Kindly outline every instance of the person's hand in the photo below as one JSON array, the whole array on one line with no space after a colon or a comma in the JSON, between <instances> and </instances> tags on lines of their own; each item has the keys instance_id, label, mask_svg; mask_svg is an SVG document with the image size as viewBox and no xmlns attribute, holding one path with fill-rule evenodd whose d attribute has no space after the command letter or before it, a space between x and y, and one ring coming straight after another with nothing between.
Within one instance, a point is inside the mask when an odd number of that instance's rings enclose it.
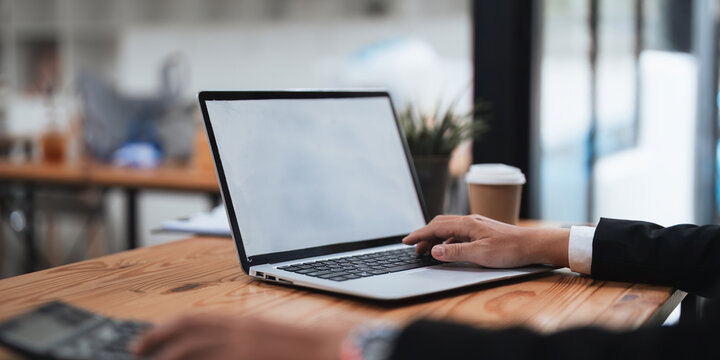
<instances>
[{"instance_id":1,"label":"person's hand","mask_svg":"<svg viewBox=\"0 0 720 360\"><path fill-rule=\"evenodd\" d=\"M218 359L301 359L334 360L339 358L341 343L352 327L348 324L339 324L333 327L303 328L293 325L275 323L255 317L224 316L213 314L204 314L180 317L147 332L130 349L136 356L145 356L160 360L195 359L213 360Z\"/></svg>"},{"instance_id":2,"label":"person's hand","mask_svg":"<svg viewBox=\"0 0 720 360\"><path fill-rule=\"evenodd\" d=\"M466 261L493 268L509 268L535 264L550 264L568 267L568 250L569 230L557 228L525 228L503 223L478 215L461 216L441 215L436 217L426 226L413 232L403 239L403 243L410 245L417 244L416 250L419 255L430 250L431 255L438 260L450 262Z\"/></svg>"}]
</instances>

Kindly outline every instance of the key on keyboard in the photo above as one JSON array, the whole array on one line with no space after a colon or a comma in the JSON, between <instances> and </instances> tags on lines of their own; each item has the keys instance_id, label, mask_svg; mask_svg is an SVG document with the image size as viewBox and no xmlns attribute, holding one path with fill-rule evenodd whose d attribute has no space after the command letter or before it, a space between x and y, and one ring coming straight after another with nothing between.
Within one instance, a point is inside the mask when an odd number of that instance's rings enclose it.
<instances>
[{"instance_id":1,"label":"key on keyboard","mask_svg":"<svg viewBox=\"0 0 720 360\"><path fill-rule=\"evenodd\" d=\"M371 253L296 264L279 267L279 269L309 276L336 281L343 281L384 274L443 263L428 255L416 256L414 247Z\"/></svg>"}]
</instances>

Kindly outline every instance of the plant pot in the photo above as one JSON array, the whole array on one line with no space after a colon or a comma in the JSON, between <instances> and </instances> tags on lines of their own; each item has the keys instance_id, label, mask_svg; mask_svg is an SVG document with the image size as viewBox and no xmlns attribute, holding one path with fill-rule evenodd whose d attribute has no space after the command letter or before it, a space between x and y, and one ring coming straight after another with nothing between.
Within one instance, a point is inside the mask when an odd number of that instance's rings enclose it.
<instances>
[{"instance_id":1,"label":"plant pot","mask_svg":"<svg viewBox=\"0 0 720 360\"><path fill-rule=\"evenodd\" d=\"M449 157L420 157L414 159L414 163L427 211L427 215L431 220L435 215L444 214L446 194L450 179L448 166L449 162Z\"/></svg>"}]
</instances>

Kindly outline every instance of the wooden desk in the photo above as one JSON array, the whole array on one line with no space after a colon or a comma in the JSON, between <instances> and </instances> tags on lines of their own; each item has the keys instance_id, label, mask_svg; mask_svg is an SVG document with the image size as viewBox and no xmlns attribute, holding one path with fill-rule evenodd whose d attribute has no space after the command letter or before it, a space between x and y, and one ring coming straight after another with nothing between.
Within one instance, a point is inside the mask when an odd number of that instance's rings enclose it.
<instances>
[{"instance_id":1,"label":"wooden desk","mask_svg":"<svg viewBox=\"0 0 720 360\"><path fill-rule=\"evenodd\" d=\"M282 321L311 325L340 318L360 321L375 318L404 322L420 317L450 319L486 327L527 326L546 333L575 326L594 325L617 329L628 329L646 325L659 326L673 308L678 305L685 293L666 287L613 282L601 282L566 271L560 271L509 281L477 286L411 301L390 303L373 302L262 282L245 275L240 267L232 240L225 238L193 238L187 240L129 251L6 279L0 281L0 321L51 300L60 299L110 316L159 322L180 314L218 311L230 314L261 314Z\"/></svg>"},{"instance_id":2,"label":"wooden desk","mask_svg":"<svg viewBox=\"0 0 720 360\"><path fill-rule=\"evenodd\" d=\"M196 191L214 194L219 194L219 188L214 171L206 171L187 166L165 166L149 169L118 168L113 166L97 164L89 168L89 182L94 185L118 187L133 188L143 188L188 191Z\"/></svg>"},{"instance_id":3,"label":"wooden desk","mask_svg":"<svg viewBox=\"0 0 720 360\"><path fill-rule=\"evenodd\" d=\"M121 168L93 162L77 164L67 164L51 165L39 163L16 163L0 160L0 179L7 181L18 181L45 184L56 184L87 185L132 188L150 188L189 191L199 191L211 193L220 193L214 172L197 169L187 166L165 166L147 169Z\"/></svg>"},{"instance_id":4,"label":"wooden desk","mask_svg":"<svg viewBox=\"0 0 720 360\"><path fill-rule=\"evenodd\" d=\"M0 161L0 182L22 184L25 189L26 216L27 230L25 234L25 240L27 271L34 271L36 266L34 230L31 225L34 221L35 190L39 187L93 187L106 188L113 187L122 188L126 193L128 228L126 243L128 248L137 248L137 194L140 189L158 189L208 193L216 204L219 200L219 189L214 172L182 166L165 166L149 169L120 168L92 162L76 164L65 164L51 165L39 163L13 163L6 161Z\"/></svg>"}]
</instances>

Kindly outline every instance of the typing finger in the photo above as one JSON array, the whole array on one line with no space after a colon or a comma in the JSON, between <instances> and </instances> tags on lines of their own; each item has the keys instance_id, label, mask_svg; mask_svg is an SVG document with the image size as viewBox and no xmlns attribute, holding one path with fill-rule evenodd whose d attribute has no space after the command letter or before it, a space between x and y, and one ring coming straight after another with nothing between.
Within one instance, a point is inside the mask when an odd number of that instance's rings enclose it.
<instances>
[{"instance_id":1,"label":"typing finger","mask_svg":"<svg viewBox=\"0 0 720 360\"><path fill-rule=\"evenodd\" d=\"M417 255L421 255L426 253L436 244L440 242L438 241L422 241L416 244L416 253Z\"/></svg>"},{"instance_id":2,"label":"typing finger","mask_svg":"<svg viewBox=\"0 0 720 360\"><path fill-rule=\"evenodd\" d=\"M429 222L427 226L431 224L437 224L441 222L457 222L461 217L462 216L454 215L437 215ZM415 244L413 243L407 242L404 240L408 238L407 236L403 241L405 243L409 245ZM443 241L446 239L435 239L438 241ZM423 241L425 240L421 240L419 241Z\"/></svg>"},{"instance_id":3,"label":"typing finger","mask_svg":"<svg viewBox=\"0 0 720 360\"><path fill-rule=\"evenodd\" d=\"M422 241L416 244L416 254L420 255L428 253L432 247L438 244L443 243L443 241L442 241L438 239L437 241ZM444 243L448 244L460 242L462 242L455 237L452 237L444 241Z\"/></svg>"},{"instance_id":4,"label":"typing finger","mask_svg":"<svg viewBox=\"0 0 720 360\"><path fill-rule=\"evenodd\" d=\"M452 237L454 237L461 241L464 241L470 238L470 225L466 222L453 219L455 220L432 222L424 227L413 232L403 239L403 243L410 245L416 244L422 241L444 241Z\"/></svg>"}]
</instances>

